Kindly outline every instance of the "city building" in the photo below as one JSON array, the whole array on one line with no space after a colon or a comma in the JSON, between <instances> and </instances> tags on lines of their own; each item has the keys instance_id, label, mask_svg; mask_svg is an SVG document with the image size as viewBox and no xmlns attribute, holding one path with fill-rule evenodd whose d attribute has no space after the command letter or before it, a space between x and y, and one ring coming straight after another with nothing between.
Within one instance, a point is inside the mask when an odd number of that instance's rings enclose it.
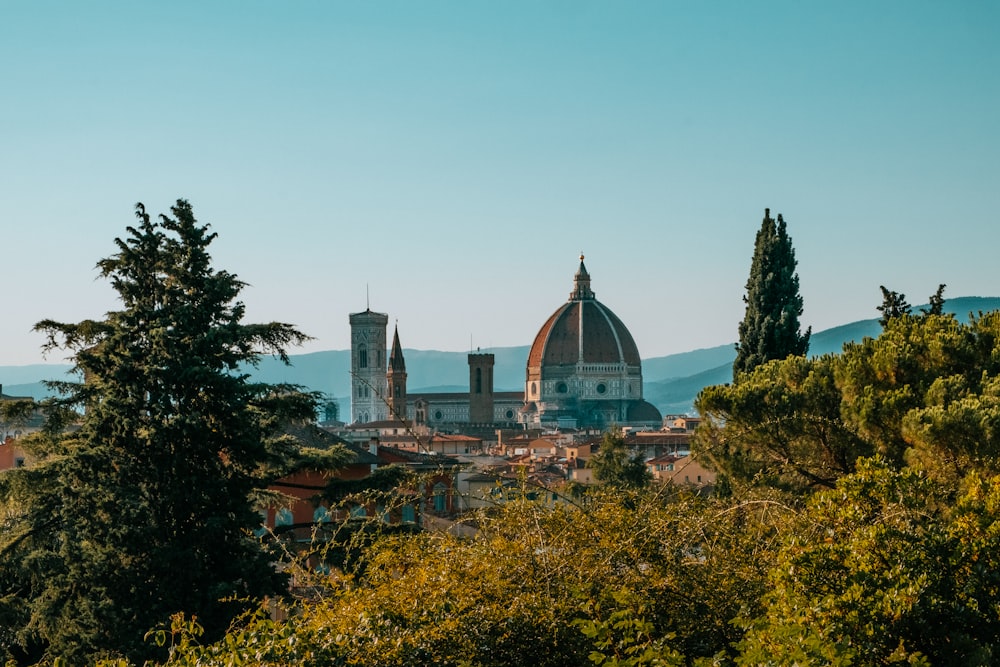
<instances>
[{"instance_id":1,"label":"city building","mask_svg":"<svg viewBox=\"0 0 1000 667\"><path fill-rule=\"evenodd\" d=\"M568 301L558 308L537 333L526 361L526 380L523 392L495 392L493 384L494 355L477 351L469 355L469 392L407 392L407 374L397 326L390 351L386 356L387 314L366 311L350 315L352 351L352 421L356 424L390 419L440 430L467 432L508 428L603 428L618 426L659 429L664 421L656 407L643 399L641 358L629 330L612 311L596 299L582 254Z\"/></svg>"}]
</instances>

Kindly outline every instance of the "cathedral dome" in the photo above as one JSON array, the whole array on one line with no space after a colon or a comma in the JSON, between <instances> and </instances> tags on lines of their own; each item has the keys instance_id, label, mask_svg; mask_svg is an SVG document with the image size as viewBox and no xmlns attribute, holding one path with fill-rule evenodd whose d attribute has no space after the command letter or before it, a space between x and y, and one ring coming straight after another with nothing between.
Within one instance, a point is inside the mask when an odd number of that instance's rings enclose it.
<instances>
[{"instance_id":1,"label":"cathedral dome","mask_svg":"<svg viewBox=\"0 0 1000 667\"><path fill-rule=\"evenodd\" d=\"M527 362L524 401L531 411L522 411L522 421L533 424L589 427L640 422L644 425L655 421L656 408L643 401L641 360L637 347L629 331L617 316L597 300L590 286L591 281L582 257L568 301L558 308L541 327L530 349Z\"/></svg>"},{"instance_id":2,"label":"cathedral dome","mask_svg":"<svg viewBox=\"0 0 1000 667\"><path fill-rule=\"evenodd\" d=\"M621 364L639 367L641 361L637 347L628 329L613 312L597 300L590 287L590 279L581 257L580 268L575 276L574 289L568 301L557 309L541 328L536 336L528 356L528 368L582 364Z\"/></svg>"}]
</instances>

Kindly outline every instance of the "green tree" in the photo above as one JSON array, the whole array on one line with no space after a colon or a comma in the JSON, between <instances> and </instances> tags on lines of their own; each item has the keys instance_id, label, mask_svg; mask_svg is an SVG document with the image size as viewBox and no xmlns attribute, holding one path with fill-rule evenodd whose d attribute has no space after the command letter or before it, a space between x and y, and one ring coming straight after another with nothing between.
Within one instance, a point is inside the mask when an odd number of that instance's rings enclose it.
<instances>
[{"instance_id":1,"label":"green tree","mask_svg":"<svg viewBox=\"0 0 1000 667\"><path fill-rule=\"evenodd\" d=\"M645 464L640 452L636 452L629 448L620 429L611 429L604 434L599 450L591 458L588 462L588 467L593 469L594 478L605 484L623 488L646 486L652 479L652 474Z\"/></svg>"},{"instance_id":2,"label":"green tree","mask_svg":"<svg viewBox=\"0 0 1000 667\"><path fill-rule=\"evenodd\" d=\"M791 240L786 231L786 224L779 213L776 221L769 216L769 209L765 209L765 214L761 227L756 236L755 247L744 299L746 306L744 318L739 327L739 341L736 346L737 354L733 367L734 379L771 359L783 359L790 355L805 355L808 350L811 327L801 334L799 319L803 311L803 301L799 291L799 279L795 270L797 265Z\"/></svg>"},{"instance_id":3,"label":"green tree","mask_svg":"<svg viewBox=\"0 0 1000 667\"><path fill-rule=\"evenodd\" d=\"M892 319L898 318L911 313L912 309L911 305L907 302L904 294L889 290L884 286L879 286L883 296L883 303L876 309L883 314L879 318L880 325L885 328Z\"/></svg>"},{"instance_id":4,"label":"green tree","mask_svg":"<svg viewBox=\"0 0 1000 667\"><path fill-rule=\"evenodd\" d=\"M0 540L0 617L16 622L16 644L4 648L21 657L61 657L76 665L96 656L122 654L138 659L148 656L144 632L178 612L195 614L210 636L217 636L249 601L285 590L285 580L251 532L261 520L250 498L280 472L288 472L289 441L271 442L280 422L313 419L315 401L289 387L254 383L240 369L269 353L287 362L285 348L306 338L290 324L243 324L244 306L237 298L244 285L235 275L212 268L208 248L216 235L197 222L187 201L178 200L168 215L153 221L140 203L136 206L137 224L116 240L117 252L97 264L117 293L122 307L100 319L68 324L46 319L35 327L47 335L47 349L68 349L84 382L58 384L64 396L53 403L49 429L29 444L38 464L0 475L0 500L17 509ZM78 430L61 430L68 408L83 409Z\"/></svg>"},{"instance_id":5,"label":"green tree","mask_svg":"<svg viewBox=\"0 0 1000 667\"><path fill-rule=\"evenodd\" d=\"M739 383L706 387L696 399L696 408L704 419L695 436L693 445L696 452L711 462L716 470L736 482L759 484L797 491L833 487L839 478L853 471L856 459L874 452L870 443L857 434L855 427L841 418L842 393L834 377L840 361L834 354L810 359L799 356L769 362L743 375Z\"/></svg>"},{"instance_id":6,"label":"green tree","mask_svg":"<svg viewBox=\"0 0 1000 667\"><path fill-rule=\"evenodd\" d=\"M836 489L812 496L801 521L775 561L765 613L749 623L738 665L800 665L805 664L852 665L992 665L1000 652L1000 621L995 611L1000 601L998 578L1000 535L1000 478L970 478L965 494L954 505L946 500L953 492L909 468L897 472L877 457L860 462L856 473L841 480Z\"/></svg>"},{"instance_id":7,"label":"green tree","mask_svg":"<svg viewBox=\"0 0 1000 667\"><path fill-rule=\"evenodd\" d=\"M925 315L944 315L944 310L943 309L945 301L943 295L946 285L940 283L935 293L929 297L929 307L926 309L921 309Z\"/></svg>"}]
</instances>

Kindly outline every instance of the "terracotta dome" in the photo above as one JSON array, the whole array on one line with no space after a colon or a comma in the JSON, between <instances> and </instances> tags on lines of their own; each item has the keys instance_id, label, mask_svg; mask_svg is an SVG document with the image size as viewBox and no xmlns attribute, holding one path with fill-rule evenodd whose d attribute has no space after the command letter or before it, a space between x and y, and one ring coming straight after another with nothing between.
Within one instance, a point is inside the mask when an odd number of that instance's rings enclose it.
<instances>
[{"instance_id":1,"label":"terracotta dome","mask_svg":"<svg viewBox=\"0 0 1000 667\"><path fill-rule=\"evenodd\" d=\"M570 365L579 363L594 364L606 363L639 366L641 361L637 347L628 329L613 312L597 300L590 286L590 279L581 257L580 267L575 277L575 287L568 301L555 311L538 332L529 353L527 365L531 367Z\"/></svg>"},{"instance_id":2,"label":"terracotta dome","mask_svg":"<svg viewBox=\"0 0 1000 667\"><path fill-rule=\"evenodd\" d=\"M535 408L529 413L521 413L527 423L549 425L599 426L629 423L632 413L644 423L651 421L656 408L643 401L641 358L633 338L623 322L609 309L597 300L590 286L591 281L582 257L568 301L558 308L539 330L530 349L526 366L525 403Z\"/></svg>"}]
</instances>

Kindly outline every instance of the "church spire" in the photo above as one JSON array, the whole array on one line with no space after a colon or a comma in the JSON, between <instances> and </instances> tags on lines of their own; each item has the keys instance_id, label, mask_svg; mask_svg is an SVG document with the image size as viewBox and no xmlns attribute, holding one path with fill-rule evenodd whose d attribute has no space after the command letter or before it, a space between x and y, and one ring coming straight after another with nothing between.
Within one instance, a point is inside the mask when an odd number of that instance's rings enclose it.
<instances>
[{"instance_id":1,"label":"church spire","mask_svg":"<svg viewBox=\"0 0 1000 667\"><path fill-rule=\"evenodd\" d=\"M405 362L402 349L400 343L398 333L398 324L394 328L394 336L388 364L390 370L397 372L405 372Z\"/></svg>"},{"instance_id":2,"label":"church spire","mask_svg":"<svg viewBox=\"0 0 1000 667\"><path fill-rule=\"evenodd\" d=\"M387 399L391 420L405 421L407 417L407 376L403 354L398 334L398 324L394 328L393 342L388 362L388 367L386 375L386 381L389 393Z\"/></svg>"},{"instance_id":3,"label":"church spire","mask_svg":"<svg viewBox=\"0 0 1000 667\"><path fill-rule=\"evenodd\" d=\"M596 298L590 286L591 279L584 264L584 256L581 252L580 259L580 266L574 277L574 288L569 297L571 301L587 300Z\"/></svg>"}]
</instances>

